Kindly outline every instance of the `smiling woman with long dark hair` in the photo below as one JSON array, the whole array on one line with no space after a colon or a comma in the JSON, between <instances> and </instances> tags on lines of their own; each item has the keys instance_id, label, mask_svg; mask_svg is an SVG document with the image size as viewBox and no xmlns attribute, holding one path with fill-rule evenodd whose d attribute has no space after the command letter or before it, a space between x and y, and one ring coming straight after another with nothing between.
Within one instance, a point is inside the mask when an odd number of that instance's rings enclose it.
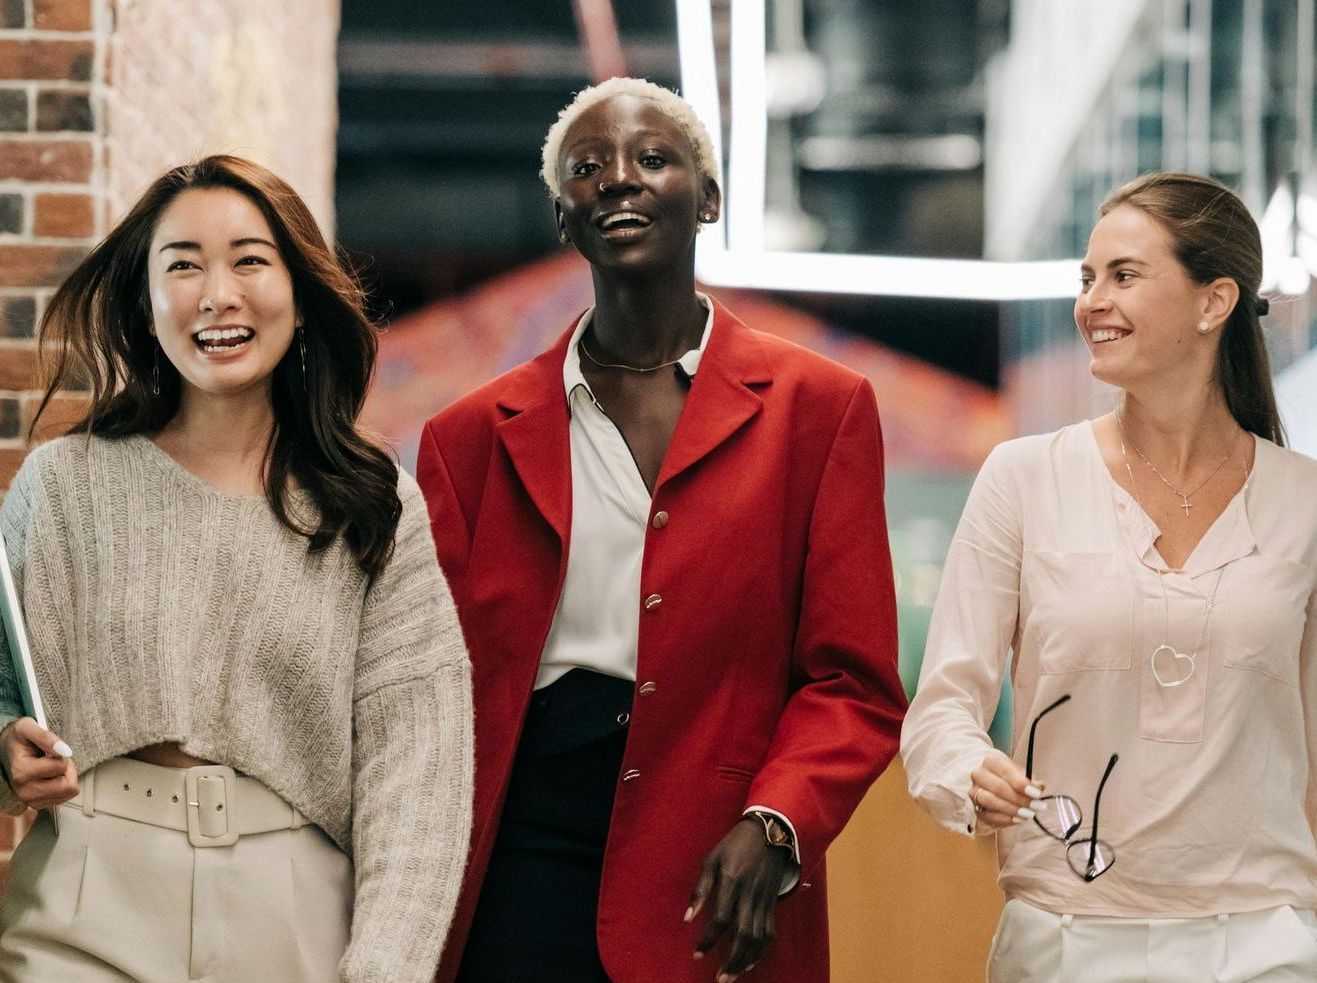
<instances>
[{"instance_id":1,"label":"smiling woman with long dark hair","mask_svg":"<svg viewBox=\"0 0 1317 983\"><path fill-rule=\"evenodd\" d=\"M893 753L905 701L896 670L895 610L884 517L881 442L874 392L859 374L745 325L694 287L695 234L719 217L721 199L711 141L689 105L671 92L638 79L614 79L580 93L548 132L542 165L563 242L572 244L591 265L596 301L548 351L456 403L426 424L417 473L429 503L441 564L451 581L472 655L477 733L476 834L459 910L439 980L652 983L730 979L758 964L755 980L806 983L829 978L823 853Z\"/></svg>"},{"instance_id":2,"label":"smiling woman with long dark hair","mask_svg":"<svg viewBox=\"0 0 1317 983\"><path fill-rule=\"evenodd\" d=\"M14 856L0 918L0 979L174 982L430 980L454 906L469 833L472 761L469 669L450 594L435 562L424 503L415 482L355 426L377 350L359 291L293 189L266 169L238 158L217 155L163 174L54 294L41 325L41 341L54 363L42 410L65 383L90 389L90 410L68 435L34 449L15 478L1 515L51 729L23 716L9 658L0 659L2 805L45 810Z\"/></svg>"}]
</instances>

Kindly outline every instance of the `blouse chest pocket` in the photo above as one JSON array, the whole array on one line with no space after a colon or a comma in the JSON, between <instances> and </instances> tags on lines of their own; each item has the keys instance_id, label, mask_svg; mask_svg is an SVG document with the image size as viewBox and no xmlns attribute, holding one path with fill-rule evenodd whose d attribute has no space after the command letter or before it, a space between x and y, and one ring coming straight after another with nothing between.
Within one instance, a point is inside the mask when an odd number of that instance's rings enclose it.
<instances>
[{"instance_id":1,"label":"blouse chest pocket","mask_svg":"<svg viewBox=\"0 0 1317 983\"><path fill-rule=\"evenodd\" d=\"M1058 673L1086 670L1119 670L1131 667L1134 591L1126 558L1115 553L1025 550L1022 564L1020 610L1022 658L1035 652L1041 673Z\"/></svg>"},{"instance_id":2,"label":"blouse chest pocket","mask_svg":"<svg viewBox=\"0 0 1317 983\"><path fill-rule=\"evenodd\" d=\"M1295 688L1300 685L1300 650L1305 629L1317 631L1317 626L1306 626L1305 615L1313 589L1312 572L1303 566L1281 558L1255 554L1227 566L1223 573L1210 627L1219 640L1222 664L1229 668L1258 672Z\"/></svg>"}]
</instances>

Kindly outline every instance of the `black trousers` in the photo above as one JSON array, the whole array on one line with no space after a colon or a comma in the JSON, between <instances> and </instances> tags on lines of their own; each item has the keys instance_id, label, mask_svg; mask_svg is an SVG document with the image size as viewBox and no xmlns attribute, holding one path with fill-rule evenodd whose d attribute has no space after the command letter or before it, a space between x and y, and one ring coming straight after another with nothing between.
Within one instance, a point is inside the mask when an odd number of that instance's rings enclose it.
<instances>
[{"instance_id":1,"label":"black trousers","mask_svg":"<svg viewBox=\"0 0 1317 983\"><path fill-rule=\"evenodd\" d=\"M596 944L596 920L602 865L615 790L622 761L634 683L578 668L533 695L515 760L499 828L458 975L459 983L609 983Z\"/></svg>"}]
</instances>

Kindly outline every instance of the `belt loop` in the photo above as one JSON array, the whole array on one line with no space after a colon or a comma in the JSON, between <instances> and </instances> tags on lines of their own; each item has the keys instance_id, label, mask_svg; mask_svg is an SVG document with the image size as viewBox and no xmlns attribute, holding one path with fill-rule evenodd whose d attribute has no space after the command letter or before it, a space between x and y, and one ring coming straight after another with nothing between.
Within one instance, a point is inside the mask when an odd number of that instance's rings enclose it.
<instances>
[{"instance_id":1,"label":"belt loop","mask_svg":"<svg viewBox=\"0 0 1317 983\"><path fill-rule=\"evenodd\" d=\"M1066 928L1070 928L1073 922L1074 915L1069 913L1061 915L1060 920L1061 927Z\"/></svg>"},{"instance_id":2,"label":"belt loop","mask_svg":"<svg viewBox=\"0 0 1317 983\"><path fill-rule=\"evenodd\" d=\"M1229 913L1219 913L1216 917L1218 925L1225 925L1229 917Z\"/></svg>"},{"instance_id":3,"label":"belt loop","mask_svg":"<svg viewBox=\"0 0 1317 983\"><path fill-rule=\"evenodd\" d=\"M295 807L291 807L291 817L289 829L295 830L299 829L308 824L306 817Z\"/></svg>"},{"instance_id":4,"label":"belt loop","mask_svg":"<svg viewBox=\"0 0 1317 983\"><path fill-rule=\"evenodd\" d=\"M96 768L91 768L83 775L80 781L80 793L83 814L88 817L95 817L95 802Z\"/></svg>"}]
</instances>

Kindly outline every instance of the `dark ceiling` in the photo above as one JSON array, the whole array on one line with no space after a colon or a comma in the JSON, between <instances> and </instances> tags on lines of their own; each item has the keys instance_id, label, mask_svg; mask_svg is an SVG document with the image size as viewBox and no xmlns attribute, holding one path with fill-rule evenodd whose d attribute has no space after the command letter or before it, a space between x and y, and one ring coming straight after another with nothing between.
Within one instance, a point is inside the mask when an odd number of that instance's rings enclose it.
<instances>
[{"instance_id":1,"label":"dark ceiling","mask_svg":"<svg viewBox=\"0 0 1317 983\"><path fill-rule=\"evenodd\" d=\"M570 0L491 0L477 4L416 3L411 0L343 0L339 61L340 83L337 189L338 233L373 285L381 313L396 315L556 249L550 204L538 178L540 144L556 112L591 79ZM792 0L801 3L808 46L829 66L829 94L815 113L793 124L793 141L820 135L873 143L951 134L982 138L982 65L1005 38L1007 0ZM982 249L982 166L946 168L898 160L878 146L884 162L798 170L799 203L829 229L825 250L976 257ZM908 299L795 295L781 299L978 380L996 384L997 306ZM616 0L613 6L629 72L674 87L679 84L675 5L669 0ZM713 0L715 24L726 34L728 0Z\"/></svg>"}]
</instances>

